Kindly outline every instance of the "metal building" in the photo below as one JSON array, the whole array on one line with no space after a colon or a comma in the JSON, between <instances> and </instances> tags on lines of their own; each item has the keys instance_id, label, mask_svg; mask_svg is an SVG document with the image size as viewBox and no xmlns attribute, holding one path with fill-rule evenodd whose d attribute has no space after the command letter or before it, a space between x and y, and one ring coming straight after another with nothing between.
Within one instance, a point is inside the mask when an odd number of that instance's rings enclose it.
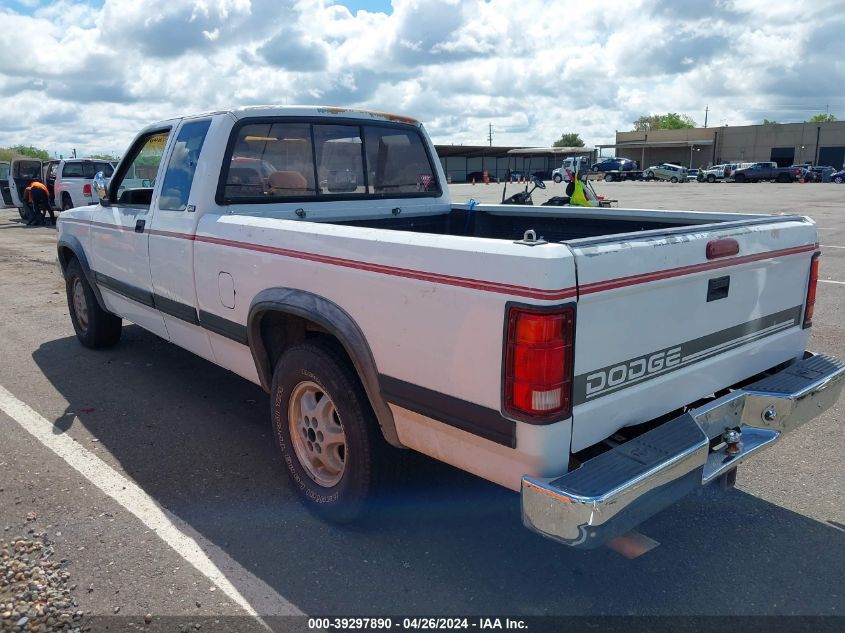
<instances>
[{"instance_id":1,"label":"metal building","mask_svg":"<svg viewBox=\"0 0 845 633\"><path fill-rule=\"evenodd\" d=\"M616 143L597 146L600 150L613 149L618 156L638 161L643 168L665 162L692 167L700 167L727 162L749 162L774 161L780 166L807 163L842 168L845 163L845 120L836 122L775 124L672 130L660 130L648 132L616 132Z\"/></svg>"}]
</instances>

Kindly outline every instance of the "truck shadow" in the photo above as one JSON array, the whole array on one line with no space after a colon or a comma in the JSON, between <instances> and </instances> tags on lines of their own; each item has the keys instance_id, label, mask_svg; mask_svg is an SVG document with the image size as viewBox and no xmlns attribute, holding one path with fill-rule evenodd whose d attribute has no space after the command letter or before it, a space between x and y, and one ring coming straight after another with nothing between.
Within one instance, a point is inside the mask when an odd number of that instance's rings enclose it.
<instances>
[{"instance_id":1,"label":"truck shadow","mask_svg":"<svg viewBox=\"0 0 845 633\"><path fill-rule=\"evenodd\" d=\"M648 521L640 530L663 545L632 562L606 549L576 552L531 533L520 524L518 495L416 454L409 458L410 475L400 493L382 508L377 518L355 528L340 528L322 523L303 509L289 483L270 428L268 396L257 387L134 326L126 326L121 343L112 350L97 352L83 349L72 337L49 341L32 354L38 366L71 405L55 422L54 432L65 433L82 424L149 495L302 610L311 615L505 614L510 615L575 614L618 614L841 613L845 607L840 575L845 566L845 530L840 526L823 524L740 491L704 491Z\"/></svg>"}]
</instances>

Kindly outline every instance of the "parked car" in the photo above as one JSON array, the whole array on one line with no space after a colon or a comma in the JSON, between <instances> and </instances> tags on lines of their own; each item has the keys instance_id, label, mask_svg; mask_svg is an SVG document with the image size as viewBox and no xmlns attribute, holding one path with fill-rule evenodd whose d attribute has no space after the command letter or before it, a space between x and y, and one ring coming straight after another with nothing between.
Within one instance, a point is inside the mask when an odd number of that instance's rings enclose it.
<instances>
[{"instance_id":1,"label":"parked car","mask_svg":"<svg viewBox=\"0 0 845 633\"><path fill-rule=\"evenodd\" d=\"M719 164L702 170L703 178L706 182L711 183L725 179L730 173L730 164Z\"/></svg>"},{"instance_id":2,"label":"parked car","mask_svg":"<svg viewBox=\"0 0 845 633\"><path fill-rule=\"evenodd\" d=\"M0 207L5 208L14 206L11 195L9 180L9 176L11 168L10 162L6 161L0 161Z\"/></svg>"},{"instance_id":3,"label":"parked car","mask_svg":"<svg viewBox=\"0 0 845 633\"><path fill-rule=\"evenodd\" d=\"M702 178L700 178L701 172L698 168L687 169L687 179L686 177L687 182L694 182L702 180Z\"/></svg>"},{"instance_id":4,"label":"parked car","mask_svg":"<svg viewBox=\"0 0 845 633\"><path fill-rule=\"evenodd\" d=\"M608 157L594 164L590 168L591 171L605 172L606 171L623 171L636 170L638 166L637 162L629 159L612 157Z\"/></svg>"},{"instance_id":5,"label":"parked car","mask_svg":"<svg viewBox=\"0 0 845 633\"><path fill-rule=\"evenodd\" d=\"M65 281L70 320L82 346L102 349L118 342L124 318L251 381L270 393L272 428L292 489L310 510L328 520L346 522L365 516L391 478L400 448L418 451L520 493L523 524L573 548L597 548L707 483L732 485L738 465L835 404L845 383L845 363L807 351L818 282L818 231L805 216L625 210L606 216L579 207L479 204L471 210L450 200L441 163L423 126L412 119L350 109L307 107L253 107L161 121L139 131L110 185L97 178L97 203L60 214L56 250ZM233 153L265 159L273 165L263 197L230 186ZM358 173L361 187L334 195L318 188L326 173L345 169ZM361 143L355 162L328 160L324 145L340 133ZM124 176L141 170L156 186L122 189ZM776 453L764 466L787 472L794 466ZM180 161L183 148L193 148L197 160ZM112 353L129 358L133 345Z\"/></svg>"},{"instance_id":6,"label":"parked car","mask_svg":"<svg viewBox=\"0 0 845 633\"><path fill-rule=\"evenodd\" d=\"M733 171L730 177L737 183L767 181L792 182L798 178L800 172L799 168L807 168L803 166L779 167L775 162L756 162L747 167L742 167Z\"/></svg>"},{"instance_id":7,"label":"parked car","mask_svg":"<svg viewBox=\"0 0 845 633\"><path fill-rule=\"evenodd\" d=\"M835 167L829 166L813 166L815 167L810 167L810 171L815 174L817 182L830 182L832 176L836 171Z\"/></svg>"},{"instance_id":8,"label":"parked car","mask_svg":"<svg viewBox=\"0 0 845 633\"><path fill-rule=\"evenodd\" d=\"M686 182L688 171L686 167L679 165L667 163L652 166L644 170L644 177L648 180L652 179L669 181L673 183L682 182Z\"/></svg>"},{"instance_id":9,"label":"parked car","mask_svg":"<svg viewBox=\"0 0 845 633\"><path fill-rule=\"evenodd\" d=\"M838 184L842 184L845 180L845 170L834 172L831 176L831 181Z\"/></svg>"}]
</instances>

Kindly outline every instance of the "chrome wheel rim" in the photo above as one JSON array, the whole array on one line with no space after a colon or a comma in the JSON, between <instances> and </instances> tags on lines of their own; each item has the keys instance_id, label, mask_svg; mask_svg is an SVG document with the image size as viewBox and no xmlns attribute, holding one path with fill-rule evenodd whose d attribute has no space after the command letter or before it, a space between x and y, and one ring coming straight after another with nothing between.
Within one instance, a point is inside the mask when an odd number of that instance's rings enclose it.
<instances>
[{"instance_id":1,"label":"chrome wheel rim","mask_svg":"<svg viewBox=\"0 0 845 633\"><path fill-rule=\"evenodd\" d=\"M75 278L73 283L72 294L73 304L78 324L82 330L87 331L88 325L88 310L84 290L81 279Z\"/></svg>"},{"instance_id":2,"label":"chrome wheel rim","mask_svg":"<svg viewBox=\"0 0 845 633\"><path fill-rule=\"evenodd\" d=\"M320 486L329 488L337 484L342 478L346 465L346 442L345 433L337 409L328 394L317 383L310 381L305 381L298 384L294 389L289 400L288 415L289 432L296 457L311 479Z\"/></svg>"}]
</instances>

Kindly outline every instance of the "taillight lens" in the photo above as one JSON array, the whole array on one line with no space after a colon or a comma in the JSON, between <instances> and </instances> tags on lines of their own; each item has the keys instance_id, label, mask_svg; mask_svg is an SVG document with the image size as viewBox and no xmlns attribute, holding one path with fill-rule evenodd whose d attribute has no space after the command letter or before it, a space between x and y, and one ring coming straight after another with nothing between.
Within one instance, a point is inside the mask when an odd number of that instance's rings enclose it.
<instances>
[{"instance_id":1,"label":"taillight lens","mask_svg":"<svg viewBox=\"0 0 845 633\"><path fill-rule=\"evenodd\" d=\"M812 325L812 321L816 299L819 270L819 258L822 253L817 251L812 256L805 309L803 325L803 328L808 328Z\"/></svg>"},{"instance_id":2,"label":"taillight lens","mask_svg":"<svg viewBox=\"0 0 845 633\"><path fill-rule=\"evenodd\" d=\"M505 377L504 410L517 417L539 420L567 417L571 411L572 389L572 365L574 333L574 307L559 308L552 311L532 308L514 306L509 309L505 356Z\"/></svg>"},{"instance_id":3,"label":"taillight lens","mask_svg":"<svg viewBox=\"0 0 845 633\"><path fill-rule=\"evenodd\" d=\"M90 184L84 184L83 187L83 195L86 197L92 197L92 188Z\"/></svg>"}]
</instances>

